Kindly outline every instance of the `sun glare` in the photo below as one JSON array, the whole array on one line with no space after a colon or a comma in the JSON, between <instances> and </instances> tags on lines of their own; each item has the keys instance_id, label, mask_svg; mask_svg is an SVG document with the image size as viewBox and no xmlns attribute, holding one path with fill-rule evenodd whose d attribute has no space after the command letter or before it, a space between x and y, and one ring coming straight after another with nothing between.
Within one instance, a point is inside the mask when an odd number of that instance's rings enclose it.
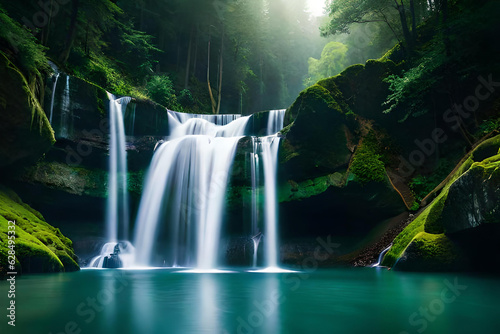
<instances>
[{"instance_id":1,"label":"sun glare","mask_svg":"<svg viewBox=\"0 0 500 334\"><path fill-rule=\"evenodd\" d=\"M321 16L325 15L324 11L325 5L325 0L308 0L308 5L309 11L312 15L317 16Z\"/></svg>"}]
</instances>

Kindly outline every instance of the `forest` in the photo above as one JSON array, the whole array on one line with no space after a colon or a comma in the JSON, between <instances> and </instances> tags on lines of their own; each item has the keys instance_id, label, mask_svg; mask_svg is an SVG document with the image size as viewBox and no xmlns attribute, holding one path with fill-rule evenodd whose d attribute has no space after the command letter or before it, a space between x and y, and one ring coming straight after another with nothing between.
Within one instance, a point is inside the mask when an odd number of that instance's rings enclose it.
<instances>
[{"instance_id":1,"label":"forest","mask_svg":"<svg viewBox=\"0 0 500 334\"><path fill-rule=\"evenodd\" d=\"M389 333L467 333L474 332L497 333L500 323L495 310L499 296L500 208L500 87L499 0L0 0L0 293L8 314L0 329L18 325L22 332L167 333Z\"/></svg>"}]
</instances>

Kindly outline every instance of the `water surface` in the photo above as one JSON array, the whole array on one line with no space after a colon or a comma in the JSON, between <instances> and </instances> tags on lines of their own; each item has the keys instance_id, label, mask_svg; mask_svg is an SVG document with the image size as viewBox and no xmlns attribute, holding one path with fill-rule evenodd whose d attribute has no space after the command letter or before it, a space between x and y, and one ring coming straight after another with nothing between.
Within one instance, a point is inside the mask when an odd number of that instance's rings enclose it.
<instances>
[{"instance_id":1,"label":"water surface","mask_svg":"<svg viewBox=\"0 0 500 334\"><path fill-rule=\"evenodd\" d=\"M421 274L403 273L371 268L320 270L307 273L184 273L169 269L147 270L84 270L74 273L24 276L17 279L16 292L16 329L8 328L8 333L232 333L474 333L500 333L500 280L496 278L450 274ZM1 281L0 285L2 308L5 314L7 282ZM6 333L7 322L4 314L0 333Z\"/></svg>"}]
</instances>

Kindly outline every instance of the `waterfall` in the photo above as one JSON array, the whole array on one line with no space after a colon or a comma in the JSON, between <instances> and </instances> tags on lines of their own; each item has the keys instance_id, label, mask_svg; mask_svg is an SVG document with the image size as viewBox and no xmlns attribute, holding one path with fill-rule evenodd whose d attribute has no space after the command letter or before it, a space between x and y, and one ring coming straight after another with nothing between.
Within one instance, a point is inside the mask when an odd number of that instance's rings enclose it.
<instances>
[{"instance_id":1,"label":"waterfall","mask_svg":"<svg viewBox=\"0 0 500 334\"><path fill-rule=\"evenodd\" d=\"M264 262L265 266L271 270L278 268L279 258L278 252L279 248L277 224L278 226L277 195L276 191L277 183L276 179L278 154L280 139L277 134L283 127L284 117L286 110L271 110L269 114L266 132L268 136L260 138L252 137L252 145L253 149L251 163L252 189L252 234L258 235L258 238L253 237L254 247L254 267L256 267L257 259L257 252L261 235L257 227L260 216L258 203L260 183L260 161L262 161L264 180Z\"/></svg>"},{"instance_id":2,"label":"waterfall","mask_svg":"<svg viewBox=\"0 0 500 334\"><path fill-rule=\"evenodd\" d=\"M198 114L194 114L182 113L168 110L169 116L177 121L177 123L184 123L191 119L196 118L202 119L206 121L215 125L222 126L229 124L237 119L241 118L241 115L235 114L213 115Z\"/></svg>"},{"instance_id":3,"label":"waterfall","mask_svg":"<svg viewBox=\"0 0 500 334\"><path fill-rule=\"evenodd\" d=\"M370 266L372 267L379 267L385 255L392 247L392 242L388 247L383 250L379 255L377 263L376 263Z\"/></svg>"},{"instance_id":4,"label":"waterfall","mask_svg":"<svg viewBox=\"0 0 500 334\"><path fill-rule=\"evenodd\" d=\"M256 268L257 266L257 260L258 248L261 236L258 228L259 214L259 197L260 175L259 150L260 144L258 138L252 136L252 150L250 159L251 169L251 182L252 186L251 213L252 230L251 231L254 248L253 253L253 267Z\"/></svg>"},{"instance_id":5,"label":"waterfall","mask_svg":"<svg viewBox=\"0 0 500 334\"><path fill-rule=\"evenodd\" d=\"M106 237L109 242L117 242L119 237L124 240L128 240L129 220L129 206L127 186L127 158L125 134L123 117L127 106L131 99L130 97L124 97L117 100L114 95L107 93L110 100L109 107L110 129L108 190L108 194L106 218ZM121 229L121 235L118 234Z\"/></svg>"},{"instance_id":6,"label":"waterfall","mask_svg":"<svg viewBox=\"0 0 500 334\"><path fill-rule=\"evenodd\" d=\"M56 88L57 88L57 84L60 74L61 73L56 73L55 75L55 79L53 87L51 100L50 111L49 121L52 125L53 114L54 104Z\"/></svg>"},{"instance_id":7,"label":"waterfall","mask_svg":"<svg viewBox=\"0 0 500 334\"><path fill-rule=\"evenodd\" d=\"M280 138L275 135L262 138L261 147L262 145L262 157L264 170L265 188L265 259L265 263L268 268L278 268L278 247L277 224L278 220L277 203L277 194L276 190L277 184L276 180L277 168L277 160Z\"/></svg>"},{"instance_id":8,"label":"waterfall","mask_svg":"<svg viewBox=\"0 0 500 334\"><path fill-rule=\"evenodd\" d=\"M158 265L163 264L170 267L192 267L204 271L217 269L219 265L220 246L227 188L238 143L245 133L250 116L243 117L239 115L200 115L181 113L168 110L169 136L164 140L158 142L145 181L134 230L135 265L140 266ZM257 267L257 260L259 242L264 239L264 264L271 268L278 268L279 263L277 199L276 188L277 161L280 139L276 133L282 129L285 110L270 111L266 130L269 135L265 137L252 137L252 150L250 160L252 194L251 201L251 238L253 242L253 266Z\"/></svg>"},{"instance_id":9,"label":"waterfall","mask_svg":"<svg viewBox=\"0 0 500 334\"><path fill-rule=\"evenodd\" d=\"M106 238L107 242L101 249L100 254L91 260L88 267L93 268L118 268L130 266L134 263L134 257L135 249L128 240L129 222L129 202L127 186L127 158L124 119L124 114L127 106L131 99L130 97L117 98L108 92L109 104L110 133L109 152L108 195L107 199L106 214L105 225L106 223Z\"/></svg>"},{"instance_id":10,"label":"waterfall","mask_svg":"<svg viewBox=\"0 0 500 334\"><path fill-rule=\"evenodd\" d=\"M66 74L66 83L63 95L61 110L60 129L59 136L66 139L69 135L69 124L71 116L70 89L70 76Z\"/></svg>"},{"instance_id":11,"label":"waterfall","mask_svg":"<svg viewBox=\"0 0 500 334\"><path fill-rule=\"evenodd\" d=\"M269 115L267 127L267 135L271 135L275 134L281 130L282 130L284 122L284 117L286 112L286 108L281 110L273 110L269 111Z\"/></svg>"},{"instance_id":12,"label":"waterfall","mask_svg":"<svg viewBox=\"0 0 500 334\"><path fill-rule=\"evenodd\" d=\"M153 261L153 251L156 245L156 237L160 229L160 224L165 218L169 226L170 245L164 252L166 264L172 266L194 266L200 269L207 270L216 268L227 185L237 144L243 135L249 118L236 115L199 115L183 114L169 111L170 138L156 149L145 183L144 191L141 200L135 229L136 263L140 265L150 265Z\"/></svg>"}]
</instances>

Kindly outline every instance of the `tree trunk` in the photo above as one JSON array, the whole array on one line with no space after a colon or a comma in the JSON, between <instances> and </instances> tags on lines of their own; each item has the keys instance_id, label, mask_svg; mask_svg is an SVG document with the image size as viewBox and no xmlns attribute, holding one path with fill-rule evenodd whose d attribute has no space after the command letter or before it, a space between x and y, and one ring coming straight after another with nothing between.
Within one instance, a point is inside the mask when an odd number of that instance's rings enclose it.
<instances>
[{"instance_id":1,"label":"tree trunk","mask_svg":"<svg viewBox=\"0 0 500 334\"><path fill-rule=\"evenodd\" d=\"M410 10L412 22L412 32L413 42L416 42L417 38L417 29L416 16L415 9L414 0L410 0Z\"/></svg>"},{"instance_id":2,"label":"tree trunk","mask_svg":"<svg viewBox=\"0 0 500 334\"><path fill-rule=\"evenodd\" d=\"M443 19L443 23L446 23L448 18L448 1L446 0L441 0L441 10Z\"/></svg>"},{"instance_id":3,"label":"tree trunk","mask_svg":"<svg viewBox=\"0 0 500 334\"><path fill-rule=\"evenodd\" d=\"M198 52L199 34L199 27L197 24L196 31L196 35L195 46L194 55L193 68L192 72L195 77L197 76L197 64Z\"/></svg>"},{"instance_id":4,"label":"tree trunk","mask_svg":"<svg viewBox=\"0 0 500 334\"><path fill-rule=\"evenodd\" d=\"M446 53L447 56L451 56L452 53L451 48L451 43L449 38L450 32L450 30L447 23L448 17L448 1L446 0L441 0L440 6L441 8L440 9L442 13L442 23L444 31L444 42Z\"/></svg>"},{"instance_id":5,"label":"tree trunk","mask_svg":"<svg viewBox=\"0 0 500 334\"><path fill-rule=\"evenodd\" d=\"M184 85L184 89L188 89L189 83L190 72L191 62L192 43L193 39L193 33L194 27L191 28L187 57L186 66L185 81Z\"/></svg>"},{"instance_id":6,"label":"tree trunk","mask_svg":"<svg viewBox=\"0 0 500 334\"><path fill-rule=\"evenodd\" d=\"M50 10L48 14L49 19L48 20L47 26L43 28L41 39L41 44L45 46L47 46L49 38L50 29L53 16L53 4L54 0L51 0L50 5Z\"/></svg>"},{"instance_id":7,"label":"tree trunk","mask_svg":"<svg viewBox=\"0 0 500 334\"><path fill-rule=\"evenodd\" d=\"M208 46L207 67L207 79L208 89L210 97L211 102L212 112L214 115L216 112L216 105L215 100L213 96L212 90L210 82L210 61L211 41L211 36L209 36Z\"/></svg>"},{"instance_id":8,"label":"tree trunk","mask_svg":"<svg viewBox=\"0 0 500 334\"><path fill-rule=\"evenodd\" d=\"M77 24L77 20L79 8L79 0L72 0L72 9L70 25L68 32L66 37L65 46L61 54L60 59L61 64L65 64L67 61L75 40Z\"/></svg>"},{"instance_id":9,"label":"tree trunk","mask_svg":"<svg viewBox=\"0 0 500 334\"><path fill-rule=\"evenodd\" d=\"M219 66L219 81L218 96L218 100L216 114L219 114L221 105L221 96L222 88L223 68L223 57L224 37L224 26L222 30L221 45L220 53Z\"/></svg>"},{"instance_id":10,"label":"tree trunk","mask_svg":"<svg viewBox=\"0 0 500 334\"><path fill-rule=\"evenodd\" d=\"M406 15L403 1L401 0L401 4L400 4L395 0L396 8L398 10L402 27L404 38L406 42L407 46L407 47L410 52L411 53L413 46L412 36L411 35L408 26Z\"/></svg>"}]
</instances>

